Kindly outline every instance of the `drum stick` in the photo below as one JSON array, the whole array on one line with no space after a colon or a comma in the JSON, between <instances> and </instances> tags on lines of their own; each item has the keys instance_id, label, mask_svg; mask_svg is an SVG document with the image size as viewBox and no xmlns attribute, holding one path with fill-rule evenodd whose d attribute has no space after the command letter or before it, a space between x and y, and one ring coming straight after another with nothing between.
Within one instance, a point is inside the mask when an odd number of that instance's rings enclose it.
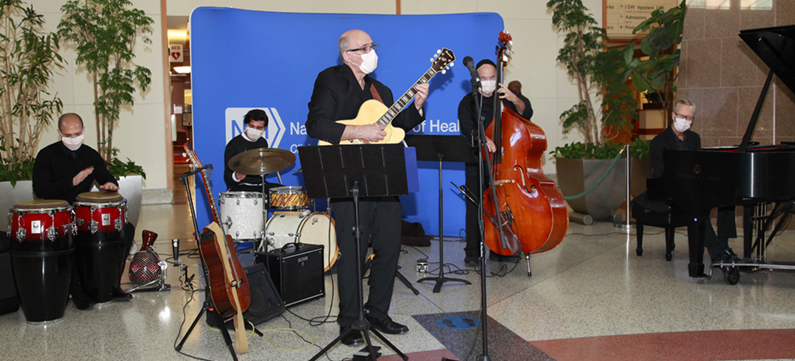
<instances>
[{"instance_id":1,"label":"drum stick","mask_svg":"<svg viewBox=\"0 0 795 361\"><path fill-rule=\"evenodd\" d=\"M283 185L283 183L279 172L277 170L276 175L277 173L277 178L279 179L279 183Z\"/></svg>"}]
</instances>

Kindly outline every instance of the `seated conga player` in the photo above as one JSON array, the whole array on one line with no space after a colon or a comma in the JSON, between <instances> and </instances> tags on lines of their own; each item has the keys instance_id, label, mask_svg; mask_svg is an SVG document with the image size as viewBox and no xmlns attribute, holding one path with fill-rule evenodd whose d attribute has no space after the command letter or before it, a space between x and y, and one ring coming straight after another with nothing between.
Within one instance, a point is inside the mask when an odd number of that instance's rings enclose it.
<instances>
[{"instance_id":1,"label":"seated conga player","mask_svg":"<svg viewBox=\"0 0 795 361\"><path fill-rule=\"evenodd\" d=\"M33 172L33 190L37 197L43 199L58 199L65 200L72 204L80 193L89 192L95 180L100 189L108 191L119 191L118 183L108 170L103 159L97 151L83 143L84 125L80 115L73 113L62 114L58 121L58 129L62 139L42 149L38 154L35 161ZM90 308L94 302L91 298L82 291L76 271L73 271L70 292L76 307L82 310ZM128 222L125 227L125 255L128 254L134 238L134 227ZM118 287L113 290L114 300L131 300L132 295L124 292ZM122 274L126 263L122 262L120 275Z\"/></svg>"},{"instance_id":2,"label":"seated conga player","mask_svg":"<svg viewBox=\"0 0 795 361\"><path fill-rule=\"evenodd\" d=\"M258 109L252 109L244 117L245 130L240 134L229 141L226 146L224 156L224 162L225 166L224 177L225 183L227 187L227 191L236 191L263 192L261 175L248 175L236 172L229 167L229 160L236 155L249 150L263 148L268 148L268 143L263 134L268 125L269 119L265 111ZM264 191L280 185L266 182Z\"/></svg>"}]
</instances>

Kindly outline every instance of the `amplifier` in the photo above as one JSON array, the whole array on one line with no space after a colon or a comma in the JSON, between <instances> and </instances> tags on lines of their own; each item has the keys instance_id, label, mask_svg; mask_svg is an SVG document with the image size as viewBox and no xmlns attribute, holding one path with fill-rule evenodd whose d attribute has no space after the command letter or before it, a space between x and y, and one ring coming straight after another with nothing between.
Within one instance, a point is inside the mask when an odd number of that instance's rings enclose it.
<instances>
[{"instance_id":1,"label":"amplifier","mask_svg":"<svg viewBox=\"0 0 795 361\"><path fill-rule=\"evenodd\" d=\"M274 284L286 307L290 306L325 296L325 291L323 253L324 245L300 244L290 244L282 248L269 251L265 253L256 253L255 262L264 263L267 267Z\"/></svg>"}]
</instances>

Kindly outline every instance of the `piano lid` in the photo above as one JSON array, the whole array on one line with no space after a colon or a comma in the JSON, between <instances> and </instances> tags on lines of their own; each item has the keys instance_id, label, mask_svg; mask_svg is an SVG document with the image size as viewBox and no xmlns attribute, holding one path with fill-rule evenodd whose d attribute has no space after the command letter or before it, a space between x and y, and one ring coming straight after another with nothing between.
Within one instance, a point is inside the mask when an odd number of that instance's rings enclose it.
<instances>
[{"instance_id":1,"label":"piano lid","mask_svg":"<svg viewBox=\"0 0 795 361\"><path fill-rule=\"evenodd\" d=\"M759 98L740 145L739 150L742 154L747 151L749 142L762 108L762 105L774 74L791 90L795 91L795 46L795 25L787 26L742 30L739 35L754 52L771 68Z\"/></svg>"},{"instance_id":2,"label":"piano lid","mask_svg":"<svg viewBox=\"0 0 795 361\"><path fill-rule=\"evenodd\" d=\"M795 25L789 25L787 26L742 30L739 35L746 43L775 73L790 90L795 91Z\"/></svg>"}]
</instances>

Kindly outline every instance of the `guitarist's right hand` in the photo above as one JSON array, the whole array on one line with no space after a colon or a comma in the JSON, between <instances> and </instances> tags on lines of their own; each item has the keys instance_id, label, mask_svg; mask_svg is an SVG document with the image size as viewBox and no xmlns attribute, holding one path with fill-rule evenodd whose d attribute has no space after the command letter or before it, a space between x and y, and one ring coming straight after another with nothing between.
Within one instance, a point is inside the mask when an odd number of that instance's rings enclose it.
<instances>
[{"instance_id":1,"label":"guitarist's right hand","mask_svg":"<svg viewBox=\"0 0 795 361\"><path fill-rule=\"evenodd\" d=\"M377 142L383 140L387 134L382 126L376 123L363 125L346 125L346 127L341 138L341 141L355 139L363 140L369 142Z\"/></svg>"}]
</instances>

